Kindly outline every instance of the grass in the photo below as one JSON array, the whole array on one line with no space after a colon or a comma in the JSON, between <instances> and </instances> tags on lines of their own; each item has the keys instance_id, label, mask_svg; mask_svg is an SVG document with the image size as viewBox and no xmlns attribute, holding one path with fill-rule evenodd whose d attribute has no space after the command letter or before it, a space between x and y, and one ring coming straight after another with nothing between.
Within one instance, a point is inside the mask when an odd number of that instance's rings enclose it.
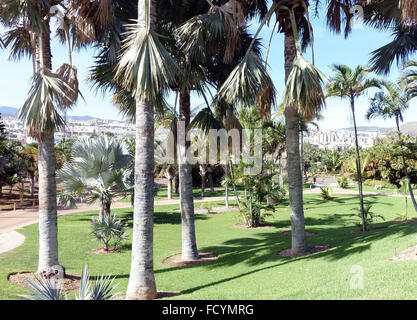
<instances>
[{"instance_id":1,"label":"grass","mask_svg":"<svg viewBox=\"0 0 417 320\"><path fill-rule=\"evenodd\" d=\"M199 250L203 252L213 252L220 256L218 260L206 265L182 268L169 267L161 263L163 259L181 251L181 215L174 210L178 205L155 207L154 252L155 275L158 289L165 291L181 291L185 294L172 299L417 299L416 261L393 262L385 261L393 255L394 249L398 252L416 244L417 223L400 223L392 221L404 211L404 200L395 197L367 196L365 200L374 202L373 211L384 216L387 221L374 225L388 228L362 233L351 233L359 219L351 217L351 209L358 207L358 197L350 195L335 195L333 200L322 201L317 194L305 195L305 217L307 230L317 233L307 238L310 244L331 245L331 250L304 257L285 258L278 255L279 251L291 246L291 238L280 233L290 229L288 198L282 201L273 217L268 220L274 227L270 229L248 230L233 227L240 221L237 212L230 212L213 215L196 215L196 231ZM59 217L59 239L60 261L71 274L80 274L84 264L88 264L91 275L111 274L117 277L118 291L124 293L127 287L130 265L131 236L120 252L106 255L96 255L88 252L101 245L89 236L90 220L98 212L86 212ZM27 238L21 247L0 255L0 299L16 299L17 295L27 293L26 289L7 282L6 277L10 272L35 270L37 265L38 232L36 223L20 230ZM364 289L350 289L349 283L352 277L351 268L358 265L364 270ZM132 209L113 210L120 217L132 217ZM128 221L131 235L132 220ZM416 217L414 212L408 216Z\"/></svg>"}]
</instances>

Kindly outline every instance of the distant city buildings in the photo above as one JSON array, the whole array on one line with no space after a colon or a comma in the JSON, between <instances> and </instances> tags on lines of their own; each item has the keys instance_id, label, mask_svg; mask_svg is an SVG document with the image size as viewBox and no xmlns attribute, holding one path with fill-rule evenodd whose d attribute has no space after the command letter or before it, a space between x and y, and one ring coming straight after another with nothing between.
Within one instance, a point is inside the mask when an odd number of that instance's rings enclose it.
<instances>
[{"instance_id":1,"label":"distant city buildings","mask_svg":"<svg viewBox=\"0 0 417 320\"><path fill-rule=\"evenodd\" d=\"M347 149L355 147L355 138L353 129L339 129L337 130L326 130L312 131L307 134L304 134L304 141L309 143L317 148L322 149L336 149L340 150ZM358 139L359 145L363 148L369 148L373 146L377 138L381 138L385 136L385 134L380 132L374 131L358 131Z\"/></svg>"},{"instance_id":2,"label":"distant city buildings","mask_svg":"<svg viewBox=\"0 0 417 320\"><path fill-rule=\"evenodd\" d=\"M68 137L81 136L102 135L108 132L118 136L135 136L135 129L134 125L126 122L111 120L92 119L86 120L75 120L71 118L67 120L67 125L65 131L57 132L55 134L56 141L61 140L64 136ZM350 148L354 148L355 144L354 133L353 129L340 129L338 130L325 130L313 131L304 134L304 141L312 145L317 148L324 149L336 149L341 150ZM2 120L6 126L9 136L12 139L28 143L35 141L26 135L22 122L15 117L4 115ZM383 133L375 131L358 131L359 145L363 148L368 148L373 146L376 139L386 136Z\"/></svg>"},{"instance_id":3,"label":"distant city buildings","mask_svg":"<svg viewBox=\"0 0 417 320\"><path fill-rule=\"evenodd\" d=\"M134 136L135 132L135 128L134 125L126 122L110 120L90 119L92 120L79 120L67 119L67 125L64 131L56 132L55 137L56 142L62 139L64 135L68 138L78 136L102 135L108 132L118 136ZM35 142L32 138L27 136L22 122L14 116L3 116L3 120L10 139L16 140L27 143Z\"/></svg>"}]
</instances>

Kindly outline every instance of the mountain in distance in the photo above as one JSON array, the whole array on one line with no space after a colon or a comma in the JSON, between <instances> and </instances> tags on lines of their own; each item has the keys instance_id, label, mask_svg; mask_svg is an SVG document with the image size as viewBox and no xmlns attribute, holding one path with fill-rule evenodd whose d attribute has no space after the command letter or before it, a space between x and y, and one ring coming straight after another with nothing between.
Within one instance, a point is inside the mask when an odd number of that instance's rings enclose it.
<instances>
[{"instance_id":1,"label":"mountain in distance","mask_svg":"<svg viewBox=\"0 0 417 320\"><path fill-rule=\"evenodd\" d=\"M388 128L372 126L358 126L357 129L357 131L364 132L377 132L384 133L388 131L393 130L393 128ZM341 130L349 130L353 131L355 129L352 127L348 128L344 128Z\"/></svg>"},{"instance_id":2,"label":"mountain in distance","mask_svg":"<svg viewBox=\"0 0 417 320\"><path fill-rule=\"evenodd\" d=\"M3 115L17 116L18 112L19 109L17 108L10 107L4 106L0 106L0 113Z\"/></svg>"},{"instance_id":3,"label":"mountain in distance","mask_svg":"<svg viewBox=\"0 0 417 320\"><path fill-rule=\"evenodd\" d=\"M4 116L17 117L17 116L19 109L17 108L4 106L0 106L0 113ZM79 121L101 120L103 120L104 119L93 117L94 116L84 115L80 116L68 115L67 118L72 120ZM111 121L117 121L115 120L108 120Z\"/></svg>"}]
</instances>

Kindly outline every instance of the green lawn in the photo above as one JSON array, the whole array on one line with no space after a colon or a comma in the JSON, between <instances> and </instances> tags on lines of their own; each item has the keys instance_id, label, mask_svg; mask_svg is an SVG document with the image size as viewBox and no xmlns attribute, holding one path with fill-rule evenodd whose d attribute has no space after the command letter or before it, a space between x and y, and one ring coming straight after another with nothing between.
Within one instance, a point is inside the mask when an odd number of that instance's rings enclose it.
<instances>
[{"instance_id":1,"label":"green lawn","mask_svg":"<svg viewBox=\"0 0 417 320\"><path fill-rule=\"evenodd\" d=\"M155 273L158 289L165 291L182 291L184 294L173 299L417 299L417 261L390 262L385 260L393 255L394 249L398 252L416 244L417 223L401 223L392 221L404 210L403 198L367 196L366 201L375 201L374 211L385 216L387 221L375 224L389 228L362 233L350 233L350 229L355 229L357 220L350 217L350 209L358 206L356 197L350 195L336 196L333 201L321 201L318 194L305 195L305 213L307 230L317 233L307 238L310 244L331 245L331 250L304 257L286 258L279 256L277 252L290 246L292 240L280 232L290 229L288 200L283 201L270 221L275 228L269 229L245 230L233 226L240 221L236 211L214 215L196 215L196 228L199 251L216 253L220 259L209 264L194 267L176 268L166 266L161 263L162 259L181 251L181 235L180 214L174 210L178 205L155 207ZM130 264L130 240L126 242L121 252L107 255L96 255L88 252L100 245L89 236L90 218L98 212L89 212L59 217L59 234L60 262L67 267L67 272L79 274L84 264L88 264L90 273L94 275L105 273L115 275L120 283L118 290L124 293L127 287ZM8 283L6 277L9 272L35 270L37 265L37 225L31 225L20 230L27 238L21 247L0 255L0 299L15 299L17 294L27 293L24 288ZM351 269L354 265L362 266L364 273L364 289L350 289ZM131 217L132 209L114 210L121 217ZM415 213L410 211L408 216L415 217ZM129 220L130 229L133 223Z\"/></svg>"}]
</instances>

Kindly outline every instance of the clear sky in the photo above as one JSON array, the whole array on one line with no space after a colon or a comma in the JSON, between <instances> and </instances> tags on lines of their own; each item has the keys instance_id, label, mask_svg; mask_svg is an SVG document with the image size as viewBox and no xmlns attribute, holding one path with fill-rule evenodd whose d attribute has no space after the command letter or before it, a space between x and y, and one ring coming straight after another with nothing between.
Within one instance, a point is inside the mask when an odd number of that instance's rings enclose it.
<instances>
[{"instance_id":1,"label":"clear sky","mask_svg":"<svg viewBox=\"0 0 417 320\"><path fill-rule=\"evenodd\" d=\"M334 63L347 65L354 68L357 64L367 65L370 53L374 50L389 42L392 38L389 32L376 31L367 27L355 28L349 38L345 40L343 34L337 35L333 34L327 29L322 13L320 18L312 18L312 22L315 39L315 58L317 67L327 76L331 75L329 66ZM111 95L93 91L87 80L89 68L93 65L95 50L91 48L74 53L73 62L78 69L80 84L80 89L86 101L81 101L67 114L72 115L87 115L107 119L121 119L116 108L111 104ZM7 50L0 50L0 106L20 107L29 89L32 72L31 62L27 59L17 62L9 61ZM318 123L322 129L337 129L351 126L352 122L348 102L337 98L327 99L327 107L323 113L324 119ZM283 36L279 34L274 36L269 57L269 70L280 96L284 87L284 79ZM357 100L357 119L358 125L375 125L383 127L393 127L395 123L385 122L381 120L373 120L369 123L365 118L365 113L369 106L368 99L373 95L373 91L369 91L368 96ZM60 65L68 60L66 48L54 41L53 50L53 68L57 69ZM416 102L412 102L410 108L405 115L405 122L417 121ZM260 35L262 42L266 48L273 27L265 26ZM388 78L393 81L397 79L399 72L395 64ZM192 96L192 105L198 105L203 102L200 98ZM305 55L307 59L311 60L311 51L309 48ZM250 30L254 31L258 24L254 22Z\"/></svg>"}]
</instances>

